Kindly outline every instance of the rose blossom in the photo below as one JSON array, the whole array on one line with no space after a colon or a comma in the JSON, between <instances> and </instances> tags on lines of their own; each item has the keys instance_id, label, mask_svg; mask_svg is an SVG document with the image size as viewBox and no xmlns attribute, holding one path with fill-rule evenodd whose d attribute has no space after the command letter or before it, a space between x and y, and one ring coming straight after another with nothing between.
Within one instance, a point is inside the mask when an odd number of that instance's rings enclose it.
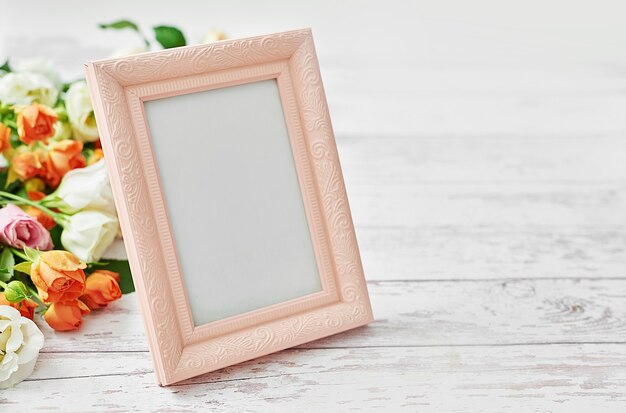
<instances>
[{"instance_id":1,"label":"rose blossom","mask_svg":"<svg viewBox=\"0 0 626 413\"><path fill-rule=\"evenodd\" d=\"M61 90L63 85L60 75L50 60L41 58L32 58L19 61L15 63L11 62L13 71L17 73L29 73L41 75L49 80L57 90Z\"/></svg>"},{"instance_id":2,"label":"rose blossom","mask_svg":"<svg viewBox=\"0 0 626 413\"><path fill-rule=\"evenodd\" d=\"M47 184L53 187L57 187L62 178L71 170L84 167L87 163L82 153L83 147L83 143L75 140L67 139L60 141L51 143L48 148L43 163L44 172L41 176Z\"/></svg>"},{"instance_id":3,"label":"rose blossom","mask_svg":"<svg viewBox=\"0 0 626 413\"><path fill-rule=\"evenodd\" d=\"M90 309L84 303L79 300L72 300L70 301L53 303L44 314L44 319L55 331L70 331L78 329L82 324L82 315L90 312Z\"/></svg>"},{"instance_id":4,"label":"rose blossom","mask_svg":"<svg viewBox=\"0 0 626 413\"><path fill-rule=\"evenodd\" d=\"M47 106L38 103L34 103L28 106L16 108L18 134L21 141L27 144L30 144L37 141L41 141L45 142L49 138L55 135L55 126L58 120L58 116L54 110Z\"/></svg>"},{"instance_id":5,"label":"rose blossom","mask_svg":"<svg viewBox=\"0 0 626 413\"><path fill-rule=\"evenodd\" d=\"M22 316L18 310L10 306L4 305L0 305L0 389L6 389L22 381L32 373L40 351L44 343L44 336L32 320Z\"/></svg>"},{"instance_id":6,"label":"rose blossom","mask_svg":"<svg viewBox=\"0 0 626 413\"><path fill-rule=\"evenodd\" d=\"M84 142L93 142L97 140L99 136L87 85L85 81L79 81L72 84L66 94L66 109L69 120L72 127L75 139Z\"/></svg>"},{"instance_id":7,"label":"rose blossom","mask_svg":"<svg viewBox=\"0 0 626 413\"><path fill-rule=\"evenodd\" d=\"M0 101L9 104L28 105L34 102L38 102L48 106L53 106L58 99L59 91L54 85L46 76L36 73L8 73L0 78Z\"/></svg>"},{"instance_id":8,"label":"rose blossom","mask_svg":"<svg viewBox=\"0 0 626 413\"><path fill-rule=\"evenodd\" d=\"M48 250L52 249L53 245L50 234L35 218L27 214L14 204L9 204L0 210L0 242L7 245L21 249L26 246L35 249L44 250Z\"/></svg>"},{"instance_id":9,"label":"rose blossom","mask_svg":"<svg viewBox=\"0 0 626 413\"><path fill-rule=\"evenodd\" d=\"M85 276L84 269L87 265L68 251L55 250L41 253L37 259L33 262L30 274L31 278L44 302L49 303L61 302L75 300L83 294L85 289Z\"/></svg>"},{"instance_id":10,"label":"rose blossom","mask_svg":"<svg viewBox=\"0 0 626 413\"><path fill-rule=\"evenodd\" d=\"M94 262L99 260L107 248L112 244L116 237L119 229L119 221L115 215L95 210L83 210L69 216L61 235L61 242L64 248L72 253L81 260L85 262Z\"/></svg>"},{"instance_id":11,"label":"rose blossom","mask_svg":"<svg viewBox=\"0 0 626 413\"><path fill-rule=\"evenodd\" d=\"M106 270L97 270L87 277L86 282L84 295L80 297L80 300L84 302L92 311L100 308L106 307L108 303L121 298L122 294L119 285L120 278L118 273Z\"/></svg>"},{"instance_id":12,"label":"rose blossom","mask_svg":"<svg viewBox=\"0 0 626 413\"><path fill-rule=\"evenodd\" d=\"M50 208L55 208L66 214L73 214L82 210L95 210L105 212L115 216L116 209L106 167L105 168L104 160L100 160L92 165L87 167L74 169L66 173L56 191L42 199L42 204Z\"/></svg>"}]
</instances>

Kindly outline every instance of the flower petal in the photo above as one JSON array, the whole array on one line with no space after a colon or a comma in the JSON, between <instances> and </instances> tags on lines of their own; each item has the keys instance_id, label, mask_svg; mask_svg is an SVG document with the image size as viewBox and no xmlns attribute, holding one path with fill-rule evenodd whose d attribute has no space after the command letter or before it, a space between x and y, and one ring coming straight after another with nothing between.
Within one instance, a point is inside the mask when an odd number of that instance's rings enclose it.
<instances>
[{"instance_id":1,"label":"flower petal","mask_svg":"<svg viewBox=\"0 0 626 413\"><path fill-rule=\"evenodd\" d=\"M21 365L25 364L38 357L39 352L44 344L44 336L43 334L32 320L26 318L22 318L21 322L21 329L24 335L24 344L17 353L19 357L18 363Z\"/></svg>"}]
</instances>

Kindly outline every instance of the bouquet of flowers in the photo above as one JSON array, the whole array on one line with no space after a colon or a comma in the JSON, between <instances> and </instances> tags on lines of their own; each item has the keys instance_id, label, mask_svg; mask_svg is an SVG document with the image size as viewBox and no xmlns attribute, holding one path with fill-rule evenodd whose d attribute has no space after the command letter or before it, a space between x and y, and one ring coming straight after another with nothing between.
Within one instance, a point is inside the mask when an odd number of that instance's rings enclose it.
<instances>
[{"instance_id":1,"label":"bouquet of flowers","mask_svg":"<svg viewBox=\"0 0 626 413\"><path fill-rule=\"evenodd\" d=\"M32 320L38 312L50 327L58 331L69 331L80 328L84 315L103 308L126 293L134 291L127 261L102 259L106 249L121 235L116 211L100 144L98 131L86 83L81 80L65 84L49 62L35 59L14 66L7 62L0 66L0 200L0 388L8 387L22 380L31 373L39 351L43 345L43 335ZM164 48L183 46L186 42L183 33L175 27L158 26L153 28L156 42ZM135 23L125 20L99 26L104 29L130 29L138 34L144 46L114 53L116 56L146 51L151 45ZM225 38L222 32L210 32L204 41L215 41Z\"/></svg>"}]
</instances>

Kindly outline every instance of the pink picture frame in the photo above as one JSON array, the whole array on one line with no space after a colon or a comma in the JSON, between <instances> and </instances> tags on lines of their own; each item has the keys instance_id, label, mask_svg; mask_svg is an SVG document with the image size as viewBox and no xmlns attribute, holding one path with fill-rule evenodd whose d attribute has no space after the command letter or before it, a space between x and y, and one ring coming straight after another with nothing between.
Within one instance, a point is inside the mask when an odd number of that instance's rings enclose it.
<instances>
[{"instance_id":1,"label":"pink picture frame","mask_svg":"<svg viewBox=\"0 0 626 413\"><path fill-rule=\"evenodd\" d=\"M360 326L373 320L368 294L311 32L306 29L268 35L173 49L87 63L85 70L128 255L158 382L167 385L195 376ZM146 101L243 84L266 79L276 79L319 275L322 287L321 291L198 326L194 325L160 179L144 107Z\"/></svg>"}]
</instances>

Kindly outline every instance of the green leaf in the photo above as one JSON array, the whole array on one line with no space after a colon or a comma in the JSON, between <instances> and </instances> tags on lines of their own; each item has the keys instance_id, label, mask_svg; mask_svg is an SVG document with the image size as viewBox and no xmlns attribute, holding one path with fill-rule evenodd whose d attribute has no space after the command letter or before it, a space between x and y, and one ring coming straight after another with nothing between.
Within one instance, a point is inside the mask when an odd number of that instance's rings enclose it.
<instances>
[{"instance_id":1,"label":"green leaf","mask_svg":"<svg viewBox=\"0 0 626 413\"><path fill-rule=\"evenodd\" d=\"M26 246L24 248L24 252L28 258L31 262L34 262L38 260L41 253L40 251Z\"/></svg>"},{"instance_id":2,"label":"green leaf","mask_svg":"<svg viewBox=\"0 0 626 413\"><path fill-rule=\"evenodd\" d=\"M139 28L137 24L128 20L119 20L114 22L106 24L99 24L99 28L104 29L114 29L118 30L125 29L130 29L139 32Z\"/></svg>"},{"instance_id":3,"label":"green leaf","mask_svg":"<svg viewBox=\"0 0 626 413\"><path fill-rule=\"evenodd\" d=\"M1 66L0 67L0 71L9 72L13 71L12 70L9 64L9 62L7 59L4 64Z\"/></svg>"},{"instance_id":4,"label":"green leaf","mask_svg":"<svg viewBox=\"0 0 626 413\"><path fill-rule=\"evenodd\" d=\"M166 49L176 47L185 46L186 42L185 38L182 32L177 28L169 26L157 26L153 28L155 33L156 40Z\"/></svg>"},{"instance_id":5,"label":"green leaf","mask_svg":"<svg viewBox=\"0 0 626 413\"><path fill-rule=\"evenodd\" d=\"M14 266L14 270L30 275L32 263L28 261L24 261Z\"/></svg>"},{"instance_id":6,"label":"green leaf","mask_svg":"<svg viewBox=\"0 0 626 413\"><path fill-rule=\"evenodd\" d=\"M19 178L13 168L9 168L8 171L5 181L4 186L4 190L8 192L13 192L15 188L18 185L13 185L14 183L18 183L19 185Z\"/></svg>"},{"instance_id":7,"label":"green leaf","mask_svg":"<svg viewBox=\"0 0 626 413\"><path fill-rule=\"evenodd\" d=\"M17 131L12 129L11 132L10 139L10 143L12 148L16 148L21 145L22 145L22 143L19 139L19 135L18 135Z\"/></svg>"},{"instance_id":8,"label":"green leaf","mask_svg":"<svg viewBox=\"0 0 626 413\"><path fill-rule=\"evenodd\" d=\"M5 268L1 268L3 269L0 269L0 281L5 282L7 282L12 278L13 274L13 269L11 268L10 270Z\"/></svg>"},{"instance_id":9,"label":"green leaf","mask_svg":"<svg viewBox=\"0 0 626 413\"><path fill-rule=\"evenodd\" d=\"M134 292L135 290L128 261L124 260L107 260L107 262L102 264L95 267L94 270L107 270L119 273L120 277L120 288L123 294Z\"/></svg>"},{"instance_id":10,"label":"green leaf","mask_svg":"<svg viewBox=\"0 0 626 413\"><path fill-rule=\"evenodd\" d=\"M53 242L54 248L55 249L59 250L63 250L64 248L61 242L61 235L63 231L63 227L59 225L57 225L54 227L49 231Z\"/></svg>"},{"instance_id":11,"label":"green leaf","mask_svg":"<svg viewBox=\"0 0 626 413\"><path fill-rule=\"evenodd\" d=\"M4 248L0 254L0 280L5 282L9 280L13 275L13 268L15 264L15 260L13 254L9 248Z\"/></svg>"}]
</instances>

